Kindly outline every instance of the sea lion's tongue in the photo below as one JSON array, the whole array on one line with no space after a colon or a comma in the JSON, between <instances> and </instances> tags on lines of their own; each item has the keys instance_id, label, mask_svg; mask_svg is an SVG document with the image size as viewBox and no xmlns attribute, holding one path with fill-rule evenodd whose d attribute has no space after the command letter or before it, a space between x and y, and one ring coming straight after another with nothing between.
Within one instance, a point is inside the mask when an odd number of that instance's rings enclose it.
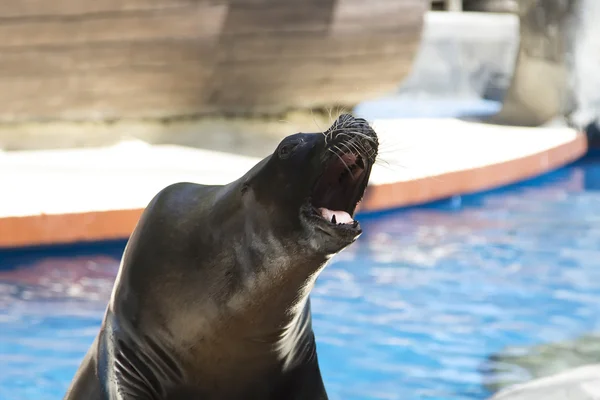
<instances>
[{"instance_id":1,"label":"sea lion's tongue","mask_svg":"<svg viewBox=\"0 0 600 400\"><path fill-rule=\"evenodd\" d=\"M330 210L326 208L319 208L318 210L323 217L329 221L339 224L348 224L353 222L352 218L347 212L343 211L336 211Z\"/></svg>"}]
</instances>

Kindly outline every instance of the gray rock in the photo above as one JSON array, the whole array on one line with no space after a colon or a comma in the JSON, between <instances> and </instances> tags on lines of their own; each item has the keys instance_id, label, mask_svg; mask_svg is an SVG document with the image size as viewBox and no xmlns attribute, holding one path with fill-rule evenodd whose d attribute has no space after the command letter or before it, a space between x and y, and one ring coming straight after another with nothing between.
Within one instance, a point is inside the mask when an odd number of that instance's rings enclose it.
<instances>
[{"instance_id":1,"label":"gray rock","mask_svg":"<svg viewBox=\"0 0 600 400\"><path fill-rule=\"evenodd\" d=\"M399 96L412 100L419 98L485 98L493 100L501 100L510 83L519 46L519 18L512 14L496 14L468 12L451 13L445 12L429 12L425 16L421 43L410 74L402 83L399 89Z\"/></svg>"},{"instance_id":2,"label":"gray rock","mask_svg":"<svg viewBox=\"0 0 600 400\"><path fill-rule=\"evenodd\" d=\"M533 379L551 376L581 366L600 363L600 332L583 336L574 340L531 347L512 347L492 356L486 366L485 386L492 392Z\"/></svg>"},{"instance_id":3,"label":"gray rock","mask_svg":"<svg viewBox=\"0 0 600 400\"><path fill-rule=\"evenodd\" d=\"M519 0L519 13L520 37L518 54L511 83L504 98L503 109L489 121L502 124L537 126L559 115L565 116L573 126L583 129L591 122L600 119L600 75L598 71L600 48L600 26L597 22L600 16L600 0Z\"/></svg>"},{"instance_id":4,"label":"gray rock","mask_svg":"<svg viewBox=\"0 0 600 400\"><path fill-rule=\"evenodd\" d=\"M593 400L600 399L600 364L595 365L590 365L577 368L544 378L537 379L527 383L512 386L499 392L490 398L490 400Z\"/></svg>"}]
</instances>

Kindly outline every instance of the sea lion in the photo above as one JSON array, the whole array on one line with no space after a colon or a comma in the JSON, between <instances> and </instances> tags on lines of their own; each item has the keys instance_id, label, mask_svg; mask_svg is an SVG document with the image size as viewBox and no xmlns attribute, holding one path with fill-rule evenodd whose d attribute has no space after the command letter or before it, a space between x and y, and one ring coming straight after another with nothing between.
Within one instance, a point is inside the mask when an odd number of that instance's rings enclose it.
<instances>
[{"instance_id":1,"label":"sea lion","mask_svg":"<svg viewBox=\"0 0 600 400\"><path fill-rule=\"evenodd\" d=\"M363 231L353 215L365 191L378 150L377 135L365 120L344 114L327 131L319 133L299 133L284 138L273 153L261 161L239 179L226 185L209 186L191 183L177 183L164 188L151 200L128 241L100 331L81 364L65 396L66 400L261 399L328 399L319 367L311 318L309 294L319 273L332 257L357 239Z\"/></svg>"}]
</instances>

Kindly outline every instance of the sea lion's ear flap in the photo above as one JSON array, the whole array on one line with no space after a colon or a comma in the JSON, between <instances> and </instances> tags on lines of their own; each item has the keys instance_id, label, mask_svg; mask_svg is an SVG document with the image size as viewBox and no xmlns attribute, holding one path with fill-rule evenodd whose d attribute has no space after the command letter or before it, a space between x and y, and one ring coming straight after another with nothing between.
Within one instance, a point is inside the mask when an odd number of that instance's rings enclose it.
<instances>
[{"instance_id":1,"label":"sea lion's ear flap","mask_svg":"<svg viewBox=\"0 0 600 400\"><path fill-rule=\"evenodd\" d=\"M244 182L246 183L243 183L241 189L240 189L242 194L244 194L248 191L250 187L248 182Z\"/></svg>"}]
</instances>

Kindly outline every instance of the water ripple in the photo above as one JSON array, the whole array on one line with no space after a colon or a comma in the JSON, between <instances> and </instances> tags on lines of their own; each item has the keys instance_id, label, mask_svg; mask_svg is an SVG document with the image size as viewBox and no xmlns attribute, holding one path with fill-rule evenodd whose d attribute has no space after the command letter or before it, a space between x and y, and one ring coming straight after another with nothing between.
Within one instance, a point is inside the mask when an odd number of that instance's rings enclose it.
<instances>
[{"instance_id":1,"label":"water ripple","mask_svg":"<svg viewBox=\"0 0 600 400\"><path fill-rule=\"evenodd\" d=\"M596 212L600 204L600 185L586 178L586 174L599 175L597 164L569 167L541 181L489 194L463 199L461 206L443 205L402 211L362 221L365 232L361 240L338 256L319 278L312 296L314 321L322 372L332 400L413 399L457 400L482 399L489 395L483 385L482 365L491 354L508 346L536 344L566 339L600 329L600 218ZM118 257L97 255L59 257L47 255L24 264L6 261L9 265L0 265L0 373L0 399L60 400L100 324L118 265ZM529 379L527 372L514 367L510 372L522 380Z\"/></svg>"}]
</instances>

